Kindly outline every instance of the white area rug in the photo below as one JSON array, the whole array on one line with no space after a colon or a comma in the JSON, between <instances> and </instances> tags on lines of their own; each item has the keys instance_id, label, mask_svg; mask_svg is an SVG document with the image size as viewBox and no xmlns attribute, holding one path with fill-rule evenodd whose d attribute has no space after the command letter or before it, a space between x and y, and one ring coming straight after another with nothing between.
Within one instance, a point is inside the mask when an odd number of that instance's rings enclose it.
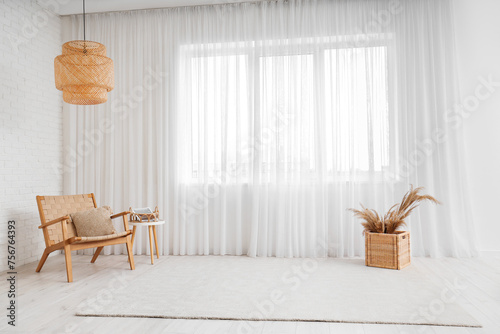
<instances>
[{"instance_id":1,"label":"white area rug","mask_svg":"<svg viewBox=\"0 0 500 334\"><path fill-rule=\"evenodd\" d=\"M139 278L125 282L126 287L120 290L100 291L98 296L82 302L76 314L81 316L140 317L163 318L256 320L313 321L429 325L480 327L479 323L455 302L460 299L460 282L445 282L439 287L429 281L428 272L414 264L400 271L367 267L361 259L303 259L257 258L225 256L171 256L147 269L137 268L146 271Z\"/></svg>"}]
</instances>

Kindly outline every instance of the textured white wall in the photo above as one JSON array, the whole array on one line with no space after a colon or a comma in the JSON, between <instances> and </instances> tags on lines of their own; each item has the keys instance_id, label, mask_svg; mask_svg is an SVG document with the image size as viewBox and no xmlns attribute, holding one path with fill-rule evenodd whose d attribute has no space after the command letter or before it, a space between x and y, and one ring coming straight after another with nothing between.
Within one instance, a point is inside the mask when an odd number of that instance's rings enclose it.
<instances>
[{"instance_id":1,"label":"textured white wall","mask_svg":"<svg viewBox=\"0 0 500 334\"><path fill-rule=\"evenodd\" d=\"M36 227L40 224L35 196L44 194L53 195L62 194L62 175L53 168L53 161L62 161L62 96L54 86L53 60L61 50L61 18L41 8L35 1L25 0L0 0L0 143L0 270L5 269L7 264L7 221L16 220L16 265L37 261L40 257L44 248L43 233Z\"/></svg>"},{"instance_id":2,"label":"textured white wall","mask_svg":"<svg viewBox=\"0 0 500 334\"><path fill-rule=\"evenodd\" d=\"M465 150L471 195L473 215L478 231L480 249L484 251L500 251L500 244L497 237L500 233L500 216L497 211L500 204L500 37L500 0L454 0L456 15L457 46L461 84L462 102L466 104L469 110L465 109L464 114ZM481 78L494 83L481 84Z\"/></svg>"}]
</instances>

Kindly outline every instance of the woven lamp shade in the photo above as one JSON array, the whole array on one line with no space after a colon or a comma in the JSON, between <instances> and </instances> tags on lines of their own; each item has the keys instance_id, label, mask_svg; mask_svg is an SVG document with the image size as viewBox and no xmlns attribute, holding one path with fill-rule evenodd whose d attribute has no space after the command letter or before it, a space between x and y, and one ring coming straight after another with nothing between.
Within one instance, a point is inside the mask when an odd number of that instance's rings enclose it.
<instances>
[{"instance_id":1,"label":"woven lamp shade","mask_svg":"<svg viewBox=\"0 0 500 334\"><path fill-rule=\"evenodd\" d=\"M91 41L82 41L78 40L65 43L62 48L62 55L56 57L54 61L56 89L63 91L63 99L66 103L81 105L93 105L103 103L107 101L107 92L111 91L114 87L114 73L113 62L110 58L106 57L106 50L105 46L99 43Z\"/></svg>"}]
</instances>

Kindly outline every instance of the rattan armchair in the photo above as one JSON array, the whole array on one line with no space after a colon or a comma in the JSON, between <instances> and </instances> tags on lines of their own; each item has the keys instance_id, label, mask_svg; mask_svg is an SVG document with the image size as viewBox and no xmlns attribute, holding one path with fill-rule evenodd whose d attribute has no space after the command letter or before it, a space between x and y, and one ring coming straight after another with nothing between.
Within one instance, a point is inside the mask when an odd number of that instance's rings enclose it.
<instances>
[{"instance_id":1,"label":"rattan armchair","mask_svg":"<svg viewBox=\"0 0 500 334\"><path fill-rule=\"evenodd\" d=\"M39 228L43 230L46 247L35 271L40 272L49 254L57 250L64 250L65 255L67 278L68 282L73 282L72 272L71 251L92 248L97 248L90 263L94 263L102 250L104 246L120 244L126 244L129 259L130 269L134 270L135 268L130 237L131 232L128 226L128 211L122 212L111 216L112 219L122 217L123 221L124 231L112 235L92 237L81 237L77 236L75 227L70 218L69 214L80 211L92 209L97 207L94 194L87 194L64 196L36 196L40 216L41 224Z\"/></svg>"}]
</instances>

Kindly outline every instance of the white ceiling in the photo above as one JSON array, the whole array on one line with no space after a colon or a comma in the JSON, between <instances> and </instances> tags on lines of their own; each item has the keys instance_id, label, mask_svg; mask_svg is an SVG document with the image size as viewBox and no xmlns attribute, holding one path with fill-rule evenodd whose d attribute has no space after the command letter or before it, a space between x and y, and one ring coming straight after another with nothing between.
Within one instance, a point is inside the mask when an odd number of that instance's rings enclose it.
<instances>
[{"instance_id":1,"label":"white ceiling","mask_svg":"<svg viewBox=\"0 0 500 334\"><path fill-rule=\"evenodd\" d=\"M86 0L86 12L91 13L117 11L121 11L145 9L177 7L201 5L246 2L250 0ZM38 4L60 15L82 14L82 0L59 0L53 1L37 0Z\"/></svg>"}]
</instances>

